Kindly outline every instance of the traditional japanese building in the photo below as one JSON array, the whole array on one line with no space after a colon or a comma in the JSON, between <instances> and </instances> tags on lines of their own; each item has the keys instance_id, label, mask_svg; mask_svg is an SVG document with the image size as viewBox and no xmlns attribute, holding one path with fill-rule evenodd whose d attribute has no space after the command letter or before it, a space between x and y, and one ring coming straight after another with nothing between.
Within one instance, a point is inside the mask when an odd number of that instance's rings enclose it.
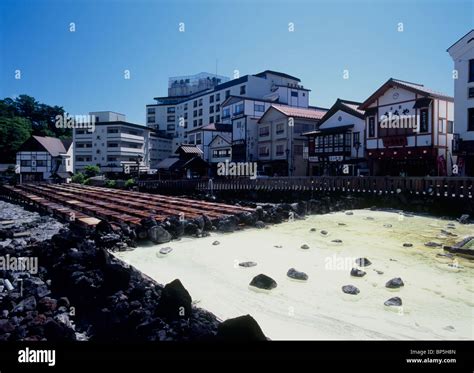
<instances>
[{"instance_id":1,"label":"traditional japanese building","mask_svg":"<svg viewBox=\"0 0 474 373\"><path fill-rule=\"evenodd\" d=\"M391 78L386 82L358 107L365 112L365 146L371 175L384 176L437 176L452 175L452 166L455 162L452 151L454 108L453 97L429 89L420 84L412 83Z\"/></svg>"},{"instance_id":2,"label":"traditional japanese building","mask_svg":"<svg viewBox=\"0 0 474 373\"><path fill-rule=\"evenodd\" d=\"M341 99L338 99L335 103L323 117L319 123L319 129L303 134L308 137L308 175L313 176L329 175L333 176L340 175L358 175L362 172L367 171L367 165L364 156L365 147L364 146L365 126L364 111L358 109L360 103Z\"/></svg>"}]
</instances>

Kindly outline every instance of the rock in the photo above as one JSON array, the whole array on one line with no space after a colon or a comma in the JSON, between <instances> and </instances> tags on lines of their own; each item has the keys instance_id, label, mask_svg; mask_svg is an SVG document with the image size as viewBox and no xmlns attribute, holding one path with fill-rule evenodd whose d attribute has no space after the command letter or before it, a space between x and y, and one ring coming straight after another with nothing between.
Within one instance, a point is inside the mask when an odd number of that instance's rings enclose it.
<instances>
[{"instance_id":1,"label":"rock","mask_svg":"<svg viewBox=\"0 0 474 373\"><path fill-rule=\"evenodd\" d=\"M457 219L459 223L464 224L468 224L469 222L469 217L471 217L467 214L463 214L460 218Z\"/></svg>"},{"instance_id":2,"label":"rock","mask_svg":"<svg viewBox=\"0 0 474 373\"><path fill-rule=\"evenodd\" d=\"M253 267L257 265L257 263L256 262L248 261L247 262L243 262L239 263L239 266L244 267Z\"/></svg>"},{"instance_id":3,"label":"rock","mask_svg":"<svg viewBox=\"0 0 474 373\"><path fill-rule=\"evenodd\" d=\"M171 234L162 227L157 225L153 226L148 229L148 238L154 243L159 244L169 242L172 238Z\"/></svg>"},{"instance_id":4,"label":"rock","mask_svg":"<svg viewBox=\"0 0 474 373\"><path fill-rule=\"evenodd\" d=\"M22 313L35 310L37 305L36 300L34 296L27 297L29 298L24 299L14 307L12 312L15 313Z\"/></svg>"},{"instance_id":5,"label":"rock","mask_svg":"<svg viewBox=\"0 0 474 373\"><path fill-rule=\"evenodd\" d=\"M324 230L321 230L320 234L323 236L327 236L329 234L328 231Z\"/></svg>"},{"instance_id":6,"label":"rock","mask_svg":"<svg viewBox=\"0 0 474 373\"><path fill-rule=\"evenodd\" d=\"M266 227L266 225L262 220L261 222L260 220L256 222L255 227L259 229L262 229Z\"/></svg>"},{"instance_id":7,"label":"rock","mask_svg":"<svg viewBox=\"0 0 474 373\"><path fill-rule=\"evenodd\" d=\"M425 243L424 245L427 247L438 247L443 246L439 243L438 243L430 241L430 242Z\"/></svg>"},{"instance_id":8,"label":"rock","mask_svg":"<svg viewBox=\"0 0 474 373\"><path fill-rule=\"evenodd\" d=\"M384 272L376 269L374 269L375 272L380 275L384 274Z\"/></svg>"},{"instance_id":9,"label":"rock","mask_svg":"<svg viewBox=\"0 0 474 373\"><path fill-rule=\"evenodd\" d=\"M270 290L277 287L277 284L275 280L274 280L270 277L263 274L259 274L253 278L249 285L257 288L266 290Z\"/></svg>"},{"instance_id":10,"label":"rock","mask_svg":"<svg viewBox=\"0 0 474 373\"><path fill-rule=\"evenodd\" d=\"M235 220L230 217L229 218L223 219L219 221L218 226L218 230L222 232L228 233L233 232L236 230L237 225L235 221Z\"/></svg>"},{"instance_id":11,"label":"rock","mask_svg":"<svg viewBox=\"0 0 474 373\"><path fill-rule=\"evenodd\" d=\"M308 276L306 273L298 271L293 268L290 268L287 273L287 276L293 279L299 280L306 281L308 280Z\"/></svg>"},{"instance_id":12,"label":"rock","mask_svg":"<svg viewBox=\"0 0 474 373\"><path fill-rule=\"evenodd\" d=\"M68 298L66 297L60 297L57 303L58 308L59 307L66 307L68 310L70 306L70 302Z\"/></svg>"},{"instance_id":13,"label":"rock","mask_svg":"<svg viewBox=\"0 0 474 373\"><path fill-rule=\"evenodd\" d=\"M393 297L384 302L385 307L386 306L402 306L402 302L401 298L397 297Z\"/></svg>"},{"instance_id":14,"label":"rock","mask_svg":"<svg viewBox=\"0 0 474 373\"><path fill-rule=\"evenodd\" d=\"M385 285L388 288L393 289L397 289L404 286L404 284L401 278L397 277L399 278L394 278L388 281Z\"/></svg>"},{"instance_id":15,"label":"rock","mask_svg":"<svg viewBox=\"0 0 474 373\"><path fill-rule=\"evenodd\" d=\"M340 239L335 239L330 242L335 243L341 244L344 242Z\"/></svg>"},{"instance_id":16,"label":"rock","mask_svg":"<svg viewBox=\"0 0 474 373\"><path fill-rule=\"evenodd\" d=\"M5 333L10 333L14 331L16 327L15 326L10 320L6 319L0 319L0 335L7 334Z\"/></svg>"},{"instance_id":17,"label":"rock","mask_svg":"<svg viewBox=\"0 0 474 373\"><path fill-rule=\"evenodd\" d=\"M239 218L242 223L248 226L253 226L256 224L257 220L258 217L256 213L247 212L243 212L245 213L240 214Z\"/></svg>"},{"instance_id":18,"label":"rock","mask_svg":"<svg viewBox=\"0 0 474 373\"><path fill-rule=\"evenodd\" d=\"M345 212L345 215L352 216L350 215L354 215L354 213L352 211L349 211Z\"/></svg>"},{"instance_id":19,"label":"rock","mask_svg":"<svg viewBox=\"0 0 474 373\"><path fill-rule=\"evenodd\" d=\"M238 317L226 320L218 326L218 329L216 337L219 340L233 342L258 341L266 341L267 339L263 333L260 327L253 317L248 315Z\"/></svg>"},{"instance_id":20,"label":"rock","mask_svg":"<svg viewBox=\"0 0 474 373\"><path fill-rule=\"evenodd\" d=\"M306 244L302 244L300 248L306 250L308 250L310 247Z\"/></svg>"},{"instance_id":21,"label":"rock","mask_svg":"<svg viewBox=\"0 0 474 373\"><path fill-rule=\"evenodd\" d=\"M339 221L338 226L346 226L347 224L340 222Z\"/></svg>"},{"instance_id":22,"label":"rock","mask_svg":"<svg viewBox=\"0 0 474 373\"><path fill-rule=\"evenodd\" d=\"M356 295L360 293L360 290L356 287L352 285L344 285L346 286L342 286L342 291L347 294Z\"/></svg>"},{"instance_id":23,"label":"rock","mask_svg":"<svg viewBox=\"0 0 474 373\"><path fill-rule=\"evenodd\" d=\"M147 230L155 226L157 226L157 222L154 216L150 216L141 220L141 226Z\"/></svg>"},{"instance_id":24,"label":"rock","mask_svg":"<svg viewBox=\"0 0 474 373\"><path fill-rule=\"evenodd\" d=\"M220 242L216 240L217 241L215 241L211 244L215 246L220 245Z\"/></svg>"},{"instance_id":25,"label":"rock","mask_svg":"<svg viewBox=\"0 0 474 373\"><path fill-rule=\"evenodd\" d=\"M351 272L350 273L351 276L358 277L362 277L366 275L366 272L362 270L356 268L352 268Z\"/></svg>"},{"instance_id":26,"label":"rock","mask_svg":"<svg viewBox=\"0 0 474 373\"><path fill-rule=\"evenodd\" d=\"M58 303L55 299L48 297L44 297L38 301L38 310L41 312L51 312L56 310L57 308Z\"/></svg>"},{"instance_id":27,"label":"rock","mask_svg":"<svg viewBox=\"0 0 474 373\"><path fill-rule=\"evenodd\" d=\"M212 230L213 226L211 219L205 214L202 215L202 216L204 224L204 228L202 228L206 231L208 231Z\"/></svg>"},{"instance_id":28,"label":"rock","mask_svg":"<svg viewBox=\"0 0 474 373\"><path fill-rule=\"evenodd\" d=\"M188 291L184 287L178 278L165 286L162 291L160 300L157 309L157 314L174 320L182 318L188 319L191 315L192 311L192 299Z\"/></svg>"},{"instance_id":29,"label":"rock","mask_svg":"<svg viewBox=\"0 0 474 373\"><path fill-rule=\"evenodd\" d=\"M318 230L316 228L312 228L311 227L310 232L315 232Z\"/></svg>"},{"instance_id":30,"label":"rock","mask_svg":"<svg viewBox=\"0 0 474 373\"><path fill-rule=\"evenodd\" d=\"M372 263L369 259L365 258L357 258L355 262L360 267L366 267L371 265Z\"/></svg>"},{"instance_id":31,"label":"rock","mask_svg":"<svg viewBox=\"0 0 474 373\"><path fill-rule=\"evenodd\" d=\"M96 225L95 230L98 235L105 234L112 233L113 231L111 224L104 220L102 220Z\"/></svg>"},{"instance_id":32,"label":"rock","mask_svg":"<svg viewBox=\"0 0 474 373\"><path fill-rule=\"evenodd\" d=\"M392 228L392 224L384 224L383 227L388 228Z\"/></svg>"},{"instance_id":33,"label":"rock","mask_svg":"<svg viewBox=\"0 0 474 373\"><path fill-rule=\"evenodd\" d=\"M165 255L170 253L173 249L170 247L163 247L165 248L161 248L159 251L160 254Z\"/></svg>"},{"instance_id":34,"label":"rock","mask_svg":"<svg viewBox=\"0 0 474 373\"><path fill-rule=\"evenodd\" d=\"M413 244L411 243L405 243L404 242L403 247L413 247Z\"/></svg>"},{"instance_id":35,"label":"rock","mask_svg":"<svg viewBox=\"0 0 474 373\"><path fill-rule=\"evenodd\" d=\"M127 289L129 285L131 276L130 269L126 268L120 264L111 263L107 264L104 270L104 287L112 292L120 290Z\"/></svg>"}]
</instances>

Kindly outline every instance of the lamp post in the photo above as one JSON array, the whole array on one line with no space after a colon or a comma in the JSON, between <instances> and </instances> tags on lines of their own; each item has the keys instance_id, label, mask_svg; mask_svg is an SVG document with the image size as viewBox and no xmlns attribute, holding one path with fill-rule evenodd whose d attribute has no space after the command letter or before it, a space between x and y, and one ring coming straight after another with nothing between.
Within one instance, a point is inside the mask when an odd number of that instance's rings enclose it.
<instances>
[{"instance_id":1,"label":"lamp post","mask_svg":"<svg viewBox=\"0 0 474 373\"><path fill-rule=\"evenodd\" d=\"M289 158L290 150L288 147L286 150L287 165L288 169L288 176L290 176L290 171L291 171Z\"/></svg>"},{"instance_id":2,"label":"lamp post","mask_svg":"<svg viewBox=\"0 0 474 373\"><path fill-rule=\"evenodd\" d=\"M356 165L358 164L359 152L359 151L361 144L360 142L356 142L354 145L354 146L356 150L356 163L357 161Z\"/></svg>"}]
</instances>

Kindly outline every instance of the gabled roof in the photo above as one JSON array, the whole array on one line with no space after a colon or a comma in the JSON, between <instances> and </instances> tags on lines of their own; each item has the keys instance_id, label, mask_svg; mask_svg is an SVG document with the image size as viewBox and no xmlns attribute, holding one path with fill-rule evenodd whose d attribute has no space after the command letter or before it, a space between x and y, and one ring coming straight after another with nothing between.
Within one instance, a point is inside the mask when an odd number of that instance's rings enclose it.
<instances>
[{"instance_id":1,"label":"gabled roof","mask_svg":"<svg viewBox=\"0 0 474 373\"><path fill-rule=\"evenodd\" d=\"M272 104L266 111L259 120L258 123L262 123L265 116L272 110L276 110L288 117L300 118L303 119L318 120L322 118L326 112L325 110L310 108L302 108L283 105Z\"/></svg>"},{"instance_id":2,"label":"gabled roof","mask_svg":"<svg viewBox=\"0 0 474 373\"><path fill-rule=\"evenodd\" d=\"M231 124L221 123L212 123L201 127L197 128L187 131L188 134L203 131L208 131L227 132L232 132L232 126Z\"/></svg>"},{"instance_id":3,"label":"gabled roof","mask_svg":"<svg viewBox=\"0 0 474 373\"><path fill-rule=\"evenodd\" d=\"M301 135L307 136L317 134L324 134L344 133L346 132L354 127L354 124L348 124L350 125L345 125L341 126L326 128L320 128L320 129L307 132L306 132Z\"/></svg>"},{"instance_id":4,"label":"gabled roof","mask_svg":"<svg viewBox=\"0 0 474 373\"><path fill-rule=\"evenodd\" d=\"M20 147L19 151L37 151L40 149L49 153L53 157L57 157L61 154L65 154L71 145L71 142L68 140L63 142L61 139L52 137L33 136L24 143Z\"/></svg>"},{"instance_id":5,"label":"gabled roof","mask_svg":"<svg viewBox=\"0 0 474 373\"><path fill-rule=\"evenodd\" d=\"M222 140L230 145L231 145L232 141L232 139L231 134L225 133L223 134L221 134L214 136L214 138L210 141L209 146L218 138L222 139Z\"/></svg>"},{"instance_id":6,"label":"gabled roof","mask_svg":"<svg viewBox=\"0 0 474 373\"><path fill-rule=\"evenodd\" d=\"M472 29L460 38L447 49L447 53L448 52L463 39L469 34L474 32L474 29ZM474 39L469 39L467 42L468 43L474 41ZM474 38L474 34L473 37Z\"/></svg>"},{"instance_id":7,"label":"gabled roof","mask_svg":"<svg viewBox=\"0 0 474 373\"><path fill-rule=\"evenodd\" d=\"M361 103L353 101L345 100L338 98L331 108L324 115L319 123L320 126L338 111L340 110L357 117L363 120L365 111L358 108L361 104Z\"/></svg>"},{"instance_id":8,"label":"gabled roof","mask_svg":"<svg viewBox=\"0 0 474 373\"><path fill-rule=\"evenodd\" d=\"M392 78L390 78L366 100L359 106L359 110L364 110L378 97L385 93L389 89L395 86L405 89L418 94L425 97L429 97L445 99L449 101L454 101L453 97L427 88L420 84L414 83Z\"/></svg>"},{"instance_id":9,"label":"gabled roof","mask_svg":"<svg viewBox=\"0 0 474 373\"><path fill-rule=\"evenodd\" d=\"M264 71L256 74L253 76L259 77L263 77L267 75L268 74L270 74L278 76L289 79L295 80L299 82L301 81L299 78L292 76L288 74L283 73L271 70L266 70Z\"/></svg>"},{"instance_id":10,"label":"gabled roof","mask_svg":"<svg viewBox=\"0 0 474 373\"><path fill-rule=\"evenodd\" d=\"M180 154L178 153L182 152L186 154L193 154L202 155L203 153L201 149L195 145L189 144L183 144L176 150L175 154Z\"/></svg>"}]
</instances>

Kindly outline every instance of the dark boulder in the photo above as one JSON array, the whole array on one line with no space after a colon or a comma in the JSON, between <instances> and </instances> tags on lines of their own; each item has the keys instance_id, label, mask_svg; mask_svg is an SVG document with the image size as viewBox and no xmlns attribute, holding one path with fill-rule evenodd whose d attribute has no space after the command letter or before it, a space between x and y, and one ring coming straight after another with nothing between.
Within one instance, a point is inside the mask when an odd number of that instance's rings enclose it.
<instances>
[{"instance_id":1,"label":"dark boulder","mask_svg":"<svg viewBox=\"0 0 474 373\"><path fill-rule=\"evenodd\" d=\"M124 265L111 263L105 266L104 273L104 287L111 292L120 290L127 289L129 285L131 276L129 269L122 266Z\"/></svg>"},{"instance_id":2,"label":"dark boulder","mask_svg":"<svg viewBox=\"0 0 474 373\"><path fill-rule=\"evenodd\" d=\"M356 264L361 267L366 267L371 265L372 263L369 259L365 258L357 258L356 260Z\"/></svg>"},{"instance_id":3,"label":"dark boulder","mask_svg":"<svg viewBox=\"0 0 474 373\"><path fill-rule=\"evenodd\" d=\"M154 216L149 216L151 217L143 218L141 221L141 226L147 230L152 227L157 226L157 222Z\"/></svg>"},{"instance_id":4,"label":"dark boulder","mask_svg":"<svg viewBox=\"0 0 474 373\"><path fill-rule=\"evenodd\" d=\"M414 245L411 243L405 243L404 242L403 247L411 247Z\"/></svg>"},{"instance_id":5,"label":"dark boulder","mask_svg":"<svg viewBox=\"0 0 474 373\"><path fill-rule=\"evenodd\" d=\"M256 222L255 225L256 228L261 229L265 228L265 226L266 226L264 222L259 220L259 221Z\"/></svg>"},{"instance_id":6,"label":"dark boulder","mask_svg":"<svg viewBox=\"0 0 474 373\"><path fill-rule=\"evenodd\" d=\"M344 285L346 286L342 286L342 291L347 294L356 295L360 293L360 290L356 287L352 285Z\"/></svg>"},{"instance_id":7,"label":"dark boulder","mask_svg":"<svg viewBox=\"0 0 474 373\"><path fill-rule=\"evenodd\" d=\"M154 226L148 229L148 238L154 243L159 244L169 242L172 238L171 234L162 227L160 226Z\"/></svg>"},{"instance_id":8,"label":"dark boulder","mask_svg":"<svg viewBox=\"0 0 474 373\"><path fill-rule=\"evenodd\" d=\"M384 302L384 305L387 306L402 306L402 302L401 298L397 297L393 297Z\"/></svg>"},{"instance_id":9,"label":"dark boulder","mask_svg":"<svg viewBox=\"0 0 474 373\"><path fill-rule=\"evenodd\" d=\"M266 290L270 290L277 287L277 284L275 280L274 280L270 277L263 274L259 274L253 278L249 285L257 288Z\"/></svg>"},{"instance_id":10,"label":"dark boulder","mask_svg":"<svg viewBox=\"0 0 474 373\"><path fill-rule=\"evenodd\" d=\"M257 265L257 263L256 262L248 261L247 262L243 262L239 263L239 266L248 268L249 267L253 267Z\"/></svg>"},{"instance_id":11,"label":"dark boulder","mask_svg":"<svg viewBox=\"0 0 474 373\"><path fill-rule=\"evenodd\" d=\"M352 268L351 272L350 273L351 276L358 277L362 277L366 275L366 272L362 270L356 268Z\"/></svg>"},{"instance_id":12,"label":"dark boulder","mask_svg":"<svg viewBox=\"0 0 474 373\"><path fill-rule=\"evenodd\" d=\"M216 338L222 341L229 341L231 342L236 341L240 342L249 341L266 341L267 339L264 334L260 327L253 317L249 315L242 316L226 320L218 326Z\"/></svg>"},{"instance_id":13,"label":"dark boulder","mask_svg":"<svg viewBox=\"0 0 474 373\"><path fill-rule=\"evenodd\" d=\"M393 289L397 289L404 286L404 284L401 278L397 277L399 278L394 278L388 281L385 286L388 288Z\"/></svg>"},{"instance_id":14,"label":"dark boulder","mask_svg":"<svg viewBox=\"0 0 474 373\"><path fill-rule=\"evenodd\" d=\"M295 270L297 269L291 268L290 268L287 273L287 276L293 279L304 281L306 281L308 280L308 276L306 273Z\"/></svg>"},{"instance_id":15,"label":"dark boulder","mask_svg":"<svg viewBox=\"0 0 474 373\"><path fill-rule=\"evenodd\" d=\"M249 212L245 212L241 214L240 213L239 219L240 217L240 222L248 226L253 226L256 224L258 216L256 213Z\"/></svg>"},{"instance_id":16,"label":"dark boulder","mask_svg":"<svg viewBox=\"0 0 474 373\"><path fill-rule=\"evenodd\" d=\"M163 288L157 310L157 314L172 319L181 319L179 318L187 319L191 316L192 308L192 299L189 293L182 284L179 279L176 279Z\"/></svg>"},{"instance_id":17,"label":"dark boulder","mask_svg":"<svg viewBox=\"0 0 474 373\"><path fill-rule=\"evenodd\" d=\"M230 218L226 218L219 221L218 226L218 230L222 232L228 233L236 231L237 225L235 221L232 217L228 217Z\"/></svg>"}]
</instances>

